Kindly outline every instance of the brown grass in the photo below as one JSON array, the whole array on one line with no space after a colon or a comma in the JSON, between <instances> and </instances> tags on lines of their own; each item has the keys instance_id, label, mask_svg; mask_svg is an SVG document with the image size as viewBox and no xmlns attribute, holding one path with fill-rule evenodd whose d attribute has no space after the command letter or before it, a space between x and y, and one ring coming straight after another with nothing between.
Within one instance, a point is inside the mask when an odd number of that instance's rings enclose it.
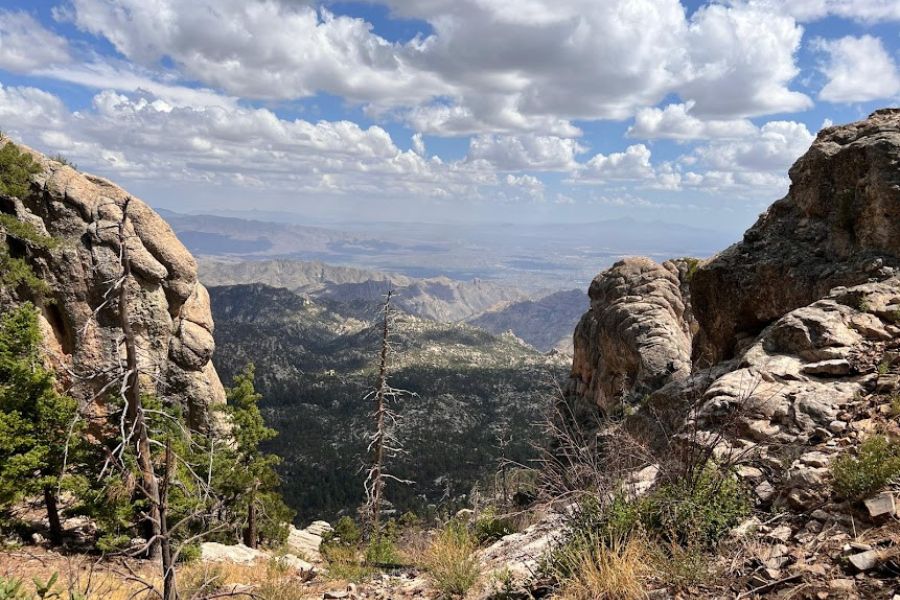
<instances>
[{"instance_id":1,"label":"brown grass","mask_svg":"<svg viewBox=\"0 0 900 600\"><path fill-rule=\"evenodd\" d=\"M650 575L652 559L645 541L637 536L632 536L626 539L617 540L607 545L600 544L590 551L585 551L578 562L578 567L572 577L563 582L559 598L563 600L642 600L648 597L643 581Z\"/></svg>"}]
</instances>

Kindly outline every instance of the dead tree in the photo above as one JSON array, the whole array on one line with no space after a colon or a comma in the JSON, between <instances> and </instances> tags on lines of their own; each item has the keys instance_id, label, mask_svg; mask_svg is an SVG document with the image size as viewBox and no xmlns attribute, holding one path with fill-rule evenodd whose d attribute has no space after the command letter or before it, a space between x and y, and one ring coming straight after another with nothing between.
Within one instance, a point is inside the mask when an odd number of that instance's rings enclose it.
<instances>
[{"instance_id":1,"label":"dead tree","mask_svg":"<svg viewBox=\"0 0 900 600\"><path fill-rule=\"evenodd\" d=\"M371 459L371 464L365 480L366 507L371 526L372 535L376 537L380 535L380 520L385 482L391 480L406 484L414 483L390 474L386 469L386 460L401 453L403 448L393 432L399 418L389 405L404 395L413 395L404 390L393 388L389 382L390 361L392 352L391 337L393 326L393 309L391 303L394 293L392 289L387 292L381 308L380 345L378 375L375 389L365 398L374 402L373 410L370 414L374 423L374 429L371 435L368 449Z\"/></svg>"},{"instance_id":2,"label":"dead tree","mask_svg":"<svg viewBox=\"0 0 900 600\"><path fill-rule=\"evenodd\" d=\"M140 374L135 336L131 323L129 309L130 303L128 282L131 277L131 266L128 250L127 226L130 197L125 200L122 209L122 216L119 222L117 234L119 246L119 256L122 276L118 284L118 302L120 326L122 330L126 352L126 370L124 378L124 390L126 424L130 431L132 440L135 445L136 458L141 475L141 487L149 504L149 508L144 521L145 536L148 541L147 554L149 558L167 560L162 554L160 541L162 522L159 482L153 466L148 429L142 403L140 384Z\"/></svg>"}]
</instances>

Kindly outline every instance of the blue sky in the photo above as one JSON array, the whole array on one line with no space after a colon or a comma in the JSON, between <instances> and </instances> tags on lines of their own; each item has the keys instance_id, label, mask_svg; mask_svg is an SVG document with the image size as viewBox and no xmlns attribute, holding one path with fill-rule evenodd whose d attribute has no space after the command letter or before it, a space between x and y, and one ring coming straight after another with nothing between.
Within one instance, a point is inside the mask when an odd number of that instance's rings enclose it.
<instances>
[{"instance_id":1,"label":"blue sky","mask_svg":"<svg viewBox=\"0 0 900 600\"><path fill-rule=\"evenodd\" d=\"M370 219L438 221L580 222L627 216L742 230L788 187L787 168L807 148L822 125L852 121L900 100L900 4L894 0L736 0L715 3L671 0L382 0L320 3L295 0L1 0L0 13L0 129L45 152L65 154L82 169L111 178L157 206L183 211L250 210L285 211L307 216L310 222Z\"/></svg>"}]
</instances>

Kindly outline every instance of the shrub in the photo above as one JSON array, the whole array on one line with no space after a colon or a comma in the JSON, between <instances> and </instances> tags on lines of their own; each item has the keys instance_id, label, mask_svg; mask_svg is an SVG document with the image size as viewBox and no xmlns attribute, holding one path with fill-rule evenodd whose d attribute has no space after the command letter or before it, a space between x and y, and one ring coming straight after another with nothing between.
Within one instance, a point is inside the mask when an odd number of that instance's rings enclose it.
<instances>
[{"instance_id":1,"label":"shrub","mask_svg":"<svg viewBox=\"0 0 900 600\"><path fill-rule=\"evenodd\" d=\"M461 598L474 586L480 575L479 563L475 555L477 544L475 539L462 522L450 521L436 536L425 555L425 566L442 598Z\"/></svg>"},{"instance_id":2,"label":"shrub","mask_svg":"<svg viewBox=\"0 0 900 600\"><path fill-rule=\"evenodd\" d=\"M609 543L600 543L594 547L586 548L572 559L574 568L572 575L562 581L560 597L569 600L638 600L646 597L643 580L650 572L646 541L636 536L631 536L621 539L613 540Z\"/></svg>"},{"instance_id":3,"label":"shrub","mask_svg":"<svg viewBox=\"0 0 900 600\"><path fill-rule=\"evenodd\" d=\"M868 438L859 447L856 456L846 453L834 460L831 467L833 488L840 497L852 501L859 501L877 492L900 474L900 443L880 435Z\"/></svg>"},{"instance_id":4,"label":"shrub","mask_svg":"<svg viewBox=\"0 0 900 600\"><path fill-rule=\"evenodd\" d=\"M679 480L660 486L641 502L640 520L646 529L659 535L667 541L675 541L681 544L697 543L712 544L750 512L751 504L745 489L733 474L723 472L708 464L699 475L696 481Z\"/></svg>"},{"instance_id":5,"label":"shrub","mask_svg":"<svg viewBox=\"0 0 900 600\"><path fill-rule=\"evenodd\" d=\"M479 544L483 544L495 541L516 531L514 524L511 518L504 516L499 516L493 506L483 510L476 519L473 526L474 530L474 534Z\"/></svg>"},{"instance_id":6,"label":"shrub","mask_svg":"<svg viewBox=\"0 0 900 600\"><path fill-rule=\"evenodd\" d=\"M329 542L338 542L344 545L350 545L357 544L361 539L361 530L354 520L348 516L343 516L336 523L332 532L327 532L324 537L324 541Z\"/></svg>"},{"instance_id":7,"label":"shrub","mask_svg":"<svg viewBox=\"0 0 900 600\"><path fill-rule=\"evenodd\" d=\"M29 595L23 588L23 582L21 579L0 577L0 600L29 600Z\"/></svg>"},{"instance_id":8,"label":"shrub","mask_svg":"<svg viewBox=\"0 0 900 600\"><path fill-rule=\"evenodd\" d=\"M7 143L0 148L0 193L19 198L26 196L29 191L31 176L42 171L41 166L35 162L31 155L20 151L16 144Z\"/></svg>"},{"instance_id":9,"label":"shrub","mask_svg":"<svg viewBox=\"0 0 900 600\"><path fill-rule=\"evenodd\" d=\"M366 548L365 557L365 563L371 566L386 565L394 565L399 563L399 556L393 540L389 535L383 533L373 537Z\"/></svg>"}]
</instances>

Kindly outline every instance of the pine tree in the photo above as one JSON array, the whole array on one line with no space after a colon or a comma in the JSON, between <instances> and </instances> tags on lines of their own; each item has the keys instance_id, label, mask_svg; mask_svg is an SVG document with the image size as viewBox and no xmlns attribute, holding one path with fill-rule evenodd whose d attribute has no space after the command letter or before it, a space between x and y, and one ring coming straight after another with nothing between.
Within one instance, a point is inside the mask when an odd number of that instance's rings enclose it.
<instances>
[{"instance_id":1,"label":"pine tree","mask_svg":"<svg viewBox=\"0 0 900 600\"><path fill-rule=\"evenodd\" d=\"M0 510L27 496L43 494L50 526L50 538L53 543L61 543L62 532L58 506L58 491L65 481L67 463L72 464L81 446L81 437L76 429L77 405L76 401L55 391L53 375L42 364L40 348L41 336L36 308L29 304L25 304L0 317Z\"/></svg>"},{"instance_id":2,"label":"pine tree","mask_svg":"<svg viewBox=\"0 0 900 600\"><path fill-rule=\"evenodd\" d=\"M293 515L283 502L278 491L280 480L275 468L280 462L280 457L261 451L260 444L275 437L278 432L266 426L258 405L262 396L256 392L254 385L255 369L251 363L234 380L234 385L228 390L226 411L230 416L233 428L232 435L235 443L231 451L220 454L221 459L231 462L231 466L221 472L218 488L231 498L231 510L237 514L245 545L255 549L261 539L280 540L287 534L284 525Z\"/></svg>"}]
</instances>

